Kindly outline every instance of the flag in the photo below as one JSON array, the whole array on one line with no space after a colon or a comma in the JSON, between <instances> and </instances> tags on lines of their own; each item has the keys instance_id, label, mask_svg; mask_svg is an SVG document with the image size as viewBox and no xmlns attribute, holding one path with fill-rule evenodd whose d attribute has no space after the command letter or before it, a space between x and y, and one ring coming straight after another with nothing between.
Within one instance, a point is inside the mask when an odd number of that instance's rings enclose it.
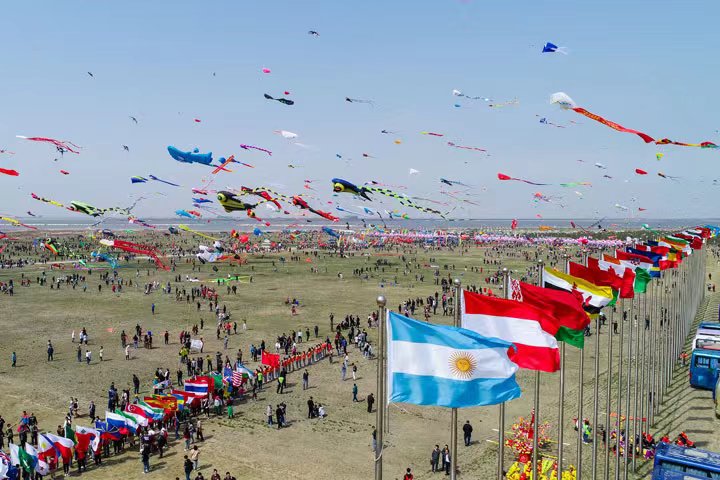
<instances>
[{"instance_id":1,"label":"flag","mask_svg":"<svg viewBox=\"0 0 720 480\"><path fill-rule=\"evenodd\" d=\"M652 265L649 271L652 277L660 278L661 274L661 271L659 263L663 256L660 254L635 248L627 247L626 249L627 253L636 257L644 257L650 261Z\"/></svg>"},{"instance_id":2,"label":"flag","mask_svg":"<svg viewBox=\"0 0 720 480\"><path fill-rule=\"evenodd\" d=\"M78 440L78 444L77 448L83 451L87 451L88 445L92 450L93 452L97 451L101 438L100 432L94 428L76 425L75 428L76 436Z\"/></svg>"},{"instance_id":3,"label":"flag","mask_svg":"<svg viewBox=\"0 0 720 480\"><path fill-rule=\"evenodd\" d=\"M520 397L521 391L515 379L515 373L519 367L508 359L508 349L513 347L511 343L493 338L486 338L474 332L456 327L430 324L408 318L394 312L388 312L387 323L387 356L388 402L406 403L457 408L497 404Z\"/></svg>"},{"instance_id":4,"label":"flag","mask_svg":"<svg viewBox=\"0 0 720 480\"><path fill-rule=\"evenodd\" d=\"M588 257L588 264L587 269L593 273L598 272L604 272L606 276L605 279L611 282L613 290L618 290L620 298L634 298L634 290L635 275L634 271L620 264L611 263L604 260L597 259L592 257ZM571 263L571 274L573 271L573 263ZM605 284L602 281L595 284ZM595 277L601 280L603 277Z\"/></svg>"},{"instance_id":5,"label":"flag","mask_svg":"<svg viewBox=\"0 0 720 480\"><path fill-rule=\"evenodd\" d=\"M267 365L271 367L275 368L279 367L280 363L280 358L279 354L272 354L262 351L261 358L261 362L263 365Z\"/></svg>"},{"instance_id":6,"label":"flag","mask_svg":"<svg viewBox=\"0 0 720 480\"><path fill-rule=\"evenodd\" d=\"M119 431L119 429L108 424L108 422L104 421L97 420L95 423L95 427L100 433L101 439L106 440L114 441L122 439L122 435Z\"/></svg>"},{"instance_id":7,"label":"flag","mask_svg":"<svg viewBox=\"0 0 720 480\"><path fill-rule=\"evenodd\" d=\"M612 301L613 297L612 289L609 287L596 285L580 278L569 275L545 266L543 273L543 282L545 287L568 291L576 290L583 296L583 306L586 311L591 314L598 314L603 307L607 305Z\"/></svg>"},{"instance_id":8,"label":"flag","mask_svg":"<svg viewBox=\"0 0 720 480\"><path fill-rule=\"evenodd\" d=\"M17 472L13 471L14 467L9 456L0 450L0 478L10 478L14 479L17 478Z\"/></svg>"},{"instance_id":9,"label":"flag","mask_svg":"<svg viewBox=\"0 0 720 480\"><path fill-rule=\"evenodd\" d=\"M123 416L118 413L114 413L106 410L105 419L107 424L110 429L117 429L118 432L122 434L127 434L128 429L127 426L127 419Z\"/></svg>"},{"instance_id":10,"label":"flag","mask_svg":"<svg viewBox=\"0 0 720 480\"><path fill-rule=\"evenodd\" d=\"M19 465L24 470L29 473L35 472L35 467L37 463L38 458L31 455L24 449L15 444L9 444L10 450L10 454L11 462L15 465ZM26 442L26 446L30 445Z\"/></svg>"},{"instance_id":11,"label":"flag","mask_svg":"<svg viewBox=\"0 0 720 480\"><path fill-rule=\"evenodd\" d=\"M647 285L650 281L651 277L648 271L629 261L621 261L616 258L606 254L603 254L603 259L601 265L606 265L610 268L614 268L616 272L620 269L631 270L634 274L634 279L633 288L636 293L646 293Z\"/></svg>"},{"instance_id":12,"label":"flag","mask_svg":"<svg viewBox=\"0 0 720 480\"><path fill-rule=\"evenodd\" d=\"M577 292L568 292L540 287L512 279L510 284L511 288L511 299L529 304L546 312L555 319L559 327L555 337L558 341L562 341L579 348L584 348L584 331L591 321L588 315L582 308L583 301L582 296Z\"/></svg>"},{"instance_id":13,"label":"flag","mask_svg":"<svg viewBox=\"0 0 720 480\"><path fill-rule=\"evenodd\" d=\"M462 327L489 338L497 338L513 344L516 350L509 352L509 358L521 368L551 372L559 370L560 363L558 344L555 336L559 327L555 319L536 307L515 301L481 295L463 290L461 307Z\"/></svg>"},{"instance_id":14,"label":"flag","mask_svg":"<svg viewBox=\"0 0 720 480\"><path fill-rule=\"evenodd\" d=\"M126 406L126 412L135 416L143 419L147 422L158 420L162 420L164 414L162 410L156 411L148 407L144 408L138 404L131 404Z\"/></svg>"},{"instance_id":15,"label":"flag","mask_svg":"<svg viewBox=\"0 0 720 480\"><path fill-rule=\"evenodd\" d=\"M39 454L37 450L28 442L26 442L24 448L25 452L28 456L32 458L33 465L34 467L34 471L38 473L43 476L49 475L50 471L49 464L43 459L39 458ZM26 471L30 472L33 470L28 470Z\"/></svg>"},{"instance_id":16,"label":"flag","mask_svg":"<svg viewBox=\"0 0 720 480\"><path fill-rule=\"evenodd\" d=\"M214 385L214 380L208 377L197 377L185 381L184 386L184 390L188 393L195 396L200 396L200 397L209 395L210 391L210 385Z\"/></svg>"},{"instance_id":17,"label":"flag","mask_svg":"<svg viewBox=\"0 0 720 480\"><path fill-rule=\"evenodd\" d=\"M70 439L65 437L61 437L50 433L45 433L40 436L45 439L51 443L64 463L68 464L72 461L73 455L73 450L75 443Z\"/></svg>"},{"instance_id":18,"label":"flag","mask_svg":"<svg viewBox=\"0 0 720 480\"><path fill-rule=\"evenodd\" d=\"M117 408L115 412L125 418L125 424L127 429L134 433L141 426L147 426L149 422L148 423L148 419L138 414L132 413L128 411L123 411Z\"/></svg>"},{"instance_id":19,"label":"flag","mask_svg":"<svg viewBox=\"0 0 720 480\"><path fill-rule=\"evenodd\" d=\"M237 387L237 386L241 385L244 378L254 378L254 374L251 370L246 367L241 363L237 363L235 370L232 373L232 382L233 386Z\"/></svg>"},{"instance_id":20,"label":"flag","mask_svg":"<svg viewBox=\"0 0 720 480\"><path fill-rule=\"evenodd\" d=\"M65 438L69 439L74 442L76 442L74 431L71 424L66 422L64 426L64 434Z\"/></svg>"}]
</instances>

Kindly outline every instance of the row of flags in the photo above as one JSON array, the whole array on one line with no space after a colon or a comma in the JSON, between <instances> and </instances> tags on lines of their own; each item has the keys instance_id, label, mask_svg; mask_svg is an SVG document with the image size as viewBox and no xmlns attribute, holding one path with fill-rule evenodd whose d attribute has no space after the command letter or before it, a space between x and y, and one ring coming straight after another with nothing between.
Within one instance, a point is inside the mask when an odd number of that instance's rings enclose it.
<instances>
[{"instance_id":1,"label":"row of flags","mask_svg":"<svg viewBox=\"0 0 720 480\"><path fill-rule=\"evenodd\" d=\"M659 278L664 270L678 267L686 257L702 247L706 239L720 234L720 226L705 226L686 230L614 251L614 255L603 254L601 258L589 258L586 266L569 261L567 274L545 266L542 275L542 287L510 279L507 299L484 295L463 290L460 297L461 327L435 325L408 318L394 312L387 312L387 365L388 401L448 407L454 408L498 404L520 396L520 389L515 380L517 368L554 373L560 369L559 341L583 349L586 329L604 307L614 305L618 298L633 298L636 293L645 293L649 282L654 278Z\"/></svg>"}]
</instances>

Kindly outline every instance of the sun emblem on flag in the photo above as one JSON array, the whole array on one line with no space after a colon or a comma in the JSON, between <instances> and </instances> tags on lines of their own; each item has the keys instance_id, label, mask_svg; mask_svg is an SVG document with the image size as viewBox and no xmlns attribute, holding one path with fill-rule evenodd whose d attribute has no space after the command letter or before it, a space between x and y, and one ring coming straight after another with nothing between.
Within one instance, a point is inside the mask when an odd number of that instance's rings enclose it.
<instances>
[{"instance_id":1,"label":"sun emblem on flag","mask_svg":"<svg viewBox=\"0 0 720 480\"><path fill-rule=\"evenodd\" d=\"M463 379L468 379L472 377L477 367L477 361L473 355L467 352L458 351L450 354L449 363L450 369L453 375Z\"/></svg>"}]
</instances>

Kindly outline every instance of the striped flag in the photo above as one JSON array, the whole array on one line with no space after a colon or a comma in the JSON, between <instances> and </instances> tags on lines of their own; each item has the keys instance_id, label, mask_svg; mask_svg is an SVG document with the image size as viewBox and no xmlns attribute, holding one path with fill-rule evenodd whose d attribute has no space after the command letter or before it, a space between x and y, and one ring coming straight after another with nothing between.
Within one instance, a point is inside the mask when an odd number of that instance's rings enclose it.
<instances>
[{"instance_id":1,"label":"striped flag","mask_svg":"<svg viewBox=\"0 0 720 480\"><path fill-rule=\"evenodd\" d=\"M612 288L595 285L583 279L569 275L545 266L543 273L543 282L545 287L568 291L577 291L583 296L583 306L586 312L593 314L598 314L602 308L610 303L613 299Z\"/></svg>"},{"instance_id":2,"label":"striped flag","mask_svg":"<svg viewBox=\"0 0 720 480\"><path fill-rule=\"evenodd\" d=\"M488 338L497 338L512 343L516 349L509 352L509 358L521 368L551 372L559 370L560 366L559 348L555 336L559 328L556 320L542 310L530 305L515 301L481 295L463 290L461 300L461 315L462 327Z\"/></svg>"}]
</instances>

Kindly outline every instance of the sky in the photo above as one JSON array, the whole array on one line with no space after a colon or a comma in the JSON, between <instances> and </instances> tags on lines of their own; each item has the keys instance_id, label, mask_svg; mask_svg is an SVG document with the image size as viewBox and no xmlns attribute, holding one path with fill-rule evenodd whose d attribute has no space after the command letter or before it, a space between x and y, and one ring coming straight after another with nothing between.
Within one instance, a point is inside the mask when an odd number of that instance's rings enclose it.
<instances>
[{"instance_id":1,"label":"sky","mask_svg":"<svg viewBox=\"0 0 720 480\"><path fill-rule=\"evenodd\" d=\"M396 191L446 204L416 201L457 218L597 218L607 216L641 218L716 217L720 150L646 144L635 135L622 133L549 103L550 94L563 90L588 111L654 136L691 143L720 142L716 86L720 65L714 58L720 39L716 26L720 5L714 2L542 1L282 1L29 1L9 0L3 4L3 27L0 31L0 147L16 154L0 154L0 167L19 170L20 177L0 176L0 214L25 217L27 210L44 217L80 215L31 199L30 192L64 203L77 199L100 207L126 206L143 196L133 213L142 218L173 217L176 209L193 209L191 189L214 177L211 188L271 186L285 194L305 193L311 206L336 212L335 205L358 211L360 206L398 211L420 219L433 217L376 194L371 204L345 194L333 197L330 179L337 176L359 185L372 180L396 187ZM232 166L233 172L211 175L208 167L175 162L167 153L167 145L237 158L256 167ZM16 135L51 137L83 146L80 155L58 154L52 145L17 139ZM452 89L502 102L518 99L517 105L489 109L487 102L454 97ZM130 176L151 174L184 185L181 189L154 182L131 185ZM497 180L498 172L555 186L537 186ZM540 53L546 41L568 48L568 55ZM440 177L467 183L471 188L441 186ZM266 100L264 94L295 100L293 107ZM448 142L487 149L488 154L449 147ZM273 155L239 149L244 143L272 150ZM282 138L273 131L286 130L300 135L294 142ZM563 188L557 183L582 181L593 186ZM551 198L551 203L532 200L536 191ZM345 102L345 97L372 100L373 104ZM442 191L451 191L474 204L447 197ZM634 174L635 167L650 172L645 177ZM539 123L541 117L566 129ZM423 135L423 131L443 133L443 137ZM681 178L661 179L658 172ZM308 179L315 192L303 188Z\"/></svg>"}]
</instances>

